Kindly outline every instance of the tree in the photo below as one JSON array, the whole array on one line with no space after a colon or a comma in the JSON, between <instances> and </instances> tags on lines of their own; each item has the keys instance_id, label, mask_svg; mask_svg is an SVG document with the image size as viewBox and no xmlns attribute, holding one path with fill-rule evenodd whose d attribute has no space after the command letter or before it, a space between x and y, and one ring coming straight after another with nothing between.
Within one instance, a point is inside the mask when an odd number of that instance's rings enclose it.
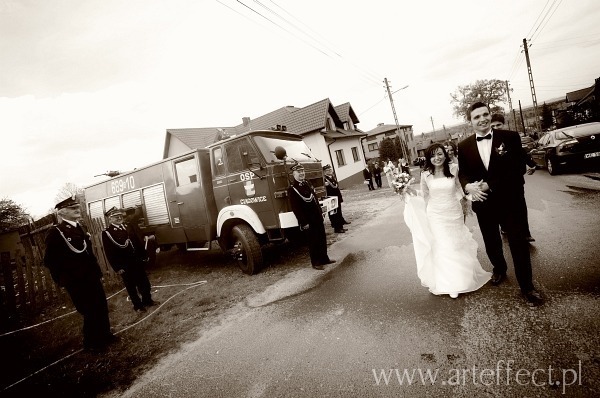
<instances>
[{"instance_id":1,"label":"tree","mask_svg":"<svg viewBox=\"0 0 600 398\"><path fill-rule=\"evenodd\" d=\"M491 113L503 112L505 109L497 104L504 102L504 98L506 94L506 87L505 82L497 79L487 80L478 80L472 84L464 86L459 86L455 92L450 94L452 104L455 116L462 117L467 121L467 108L473 103L479 101L485 103L490 109Z\"/></svg>"},{"instance_id":2,"label":"tree","mask_svg":"<svg viewBox=\"0 0 600 398\"><path fill-rule=\"evenodd\" d=\"M549 106L548 106L545 102L542 107L541 114L542 118L541 123L541 127L542 131L545 131L550 129L554 123L553 124L553 119L552 112Z\"/></svg>"},{"instance_id":3,"label":"tree","mask_svg":"<svg viewBox=\"0 0 600 398\"><path fill-rule=\"evenodd\" d=\"M396 136L393 141L394 141L394 146L398 155L396 158L397 159L401 157L404 152L402 146L402 144L400 138Z\"/></svg>"},{"instance_id":4,"label":"tree","mask_svg":"<svg viewBox=\"0 0 600 398\"><path fill-rule=\"evenodd\" d=\"M5 198L0 200L0 232L6 232L14 229L28 222L29 218L29 215L23 207L12 200Z\"/></svg>"},{"instance_id":5,"label":"tree","mask_svg":"<svg viewBox=\"0 0 600 398\"><path fill-rule=\"evenodd\" d=\"M393 140L390 138L384 138L381 142L379 146L379 156L381 160L386 161L388 159L393 160L397 160L400 156L395 147Z\"/></svg>"},{"instance_id":6,"label":"tree","mask_svg":"<svg viewBox=\"0 0 600 398\"><path fill-rule=\"evenodd\" d=\"M70 183L65 183L59 190L58 194L56 195L55 200L57 203L60 202L65 199L70 197L74 197L83 193L83 189L78 187L76 184L72 183L68 182Z\"/></svg>"}]
</instances>

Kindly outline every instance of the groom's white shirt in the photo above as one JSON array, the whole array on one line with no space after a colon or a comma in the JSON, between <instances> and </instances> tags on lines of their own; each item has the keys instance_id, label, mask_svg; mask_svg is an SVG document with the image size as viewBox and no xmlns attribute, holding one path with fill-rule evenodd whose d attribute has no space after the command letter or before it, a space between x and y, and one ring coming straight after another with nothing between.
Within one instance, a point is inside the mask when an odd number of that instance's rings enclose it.
<instances>
[{"instance_id":1,"label":"groom's white shirt","mask_svg":"<svg viewBox=\"0 0 600 398\"><path fill-rule=\"evenodd\" d=\"M493 134L491 129L485 134L481 135L476 132L476 137L478 136L482 137L488 134L492 135L492 139L488 139L477 141L476 142L480 156L484 165L487 171L489 164L492 148Z\"/></svg>"}]
</instances>

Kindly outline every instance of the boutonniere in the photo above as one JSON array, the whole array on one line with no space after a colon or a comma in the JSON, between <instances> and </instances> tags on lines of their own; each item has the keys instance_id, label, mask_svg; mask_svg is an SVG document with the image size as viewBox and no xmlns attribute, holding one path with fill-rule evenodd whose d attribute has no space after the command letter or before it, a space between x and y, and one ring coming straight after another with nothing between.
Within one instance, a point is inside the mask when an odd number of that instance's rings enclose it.
<instances>
[{"instance_id":1,"label":"boutonniere","mask_svg":"<svg viewBox=\"0 0 600 398\"><path fill-rule=\"evenodd\" d=\"M497 147L495 149L496 153L500 156L502 156L506 154L507 153L507 149L506 151L504 143L502 143Z\"/></svg>"}]
</instances>

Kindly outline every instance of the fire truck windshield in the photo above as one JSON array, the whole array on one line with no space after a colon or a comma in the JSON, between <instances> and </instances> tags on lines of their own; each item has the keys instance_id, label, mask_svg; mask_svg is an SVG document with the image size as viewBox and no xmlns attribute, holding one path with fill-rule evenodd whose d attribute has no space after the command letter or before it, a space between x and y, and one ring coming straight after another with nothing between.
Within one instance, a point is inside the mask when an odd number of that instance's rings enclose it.
<instances>
[{"instance_id":1,"label":"fire truck windshield","mask_svg":"<svg viewBox=\"0 0 600 398\"><path fill-rule=\"evenodd\" d=\"M310 150L304 142L299 140L288 140L280 138L255 136L254 139L259 149L263 155L267 163L280 162L275 156L274 151L277 146L283 147L286 151L288 159L293 159L297 161L315 161L316 159L313 155Z\"/></svg>"}]
</instances>

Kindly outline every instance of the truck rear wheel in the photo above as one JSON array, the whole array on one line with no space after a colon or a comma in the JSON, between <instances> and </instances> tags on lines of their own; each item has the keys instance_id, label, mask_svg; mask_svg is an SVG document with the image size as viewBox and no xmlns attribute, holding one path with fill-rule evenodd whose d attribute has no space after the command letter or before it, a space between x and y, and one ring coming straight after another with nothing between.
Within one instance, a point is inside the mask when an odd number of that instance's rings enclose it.
<instances>
[{"instance_id":1,"label":"truck rear wheel","mask_svg":"<svg viewBox=\"0 0 600 398\"><path fill-rule=\"evenodd\" d=\"M232 250L235 258L241 270L246 274L251 275L257 272L263 266L263 259L261 247L257 238L252 229L248 225L240 224L232 228L233 245Z\"/></svg>"}]
</instances>

